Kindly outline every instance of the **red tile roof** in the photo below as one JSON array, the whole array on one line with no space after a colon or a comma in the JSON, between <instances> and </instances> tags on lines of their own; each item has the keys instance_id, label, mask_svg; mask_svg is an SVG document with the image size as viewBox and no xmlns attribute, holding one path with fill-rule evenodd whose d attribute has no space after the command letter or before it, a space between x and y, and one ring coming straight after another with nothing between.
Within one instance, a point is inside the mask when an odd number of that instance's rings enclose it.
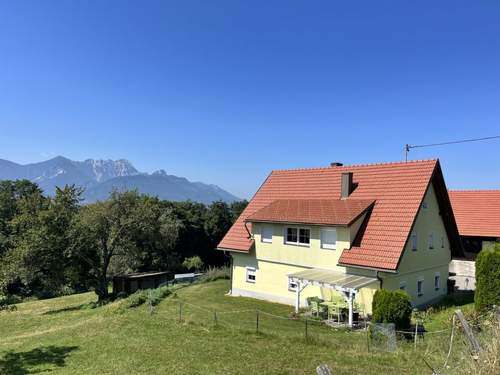
<instances>
[{"instance_id":1,"label":"red tile roof","mask_svg":"<svg viewBox=\"0 0 500 375\"><path fill-rule=\"evenodd\" d=\"M376 200L358 247L344 250L340 258L340 264L395 270L398 263L420 205L434 172L440 163L435 160L378 164L343 166L320 168L273 171L262 185L238 219L228 232L219 245L218 249L245 252L249 252L253 245L245 226L244 220L276 200L297 199L317 199L334 200L340 198L341 172L353 172L353 181L357 186L348 199ZM248 228L251 232L251 224L247 223Z\"/></svg>"},{"instance_id":2,"label":"red tile roof","mask_svg":"<svg viewBox=\"0 0 500 375\"><path fill-rule=\"evenodd\" d=\"M349 225L358 218L375 202L372 200L348 199L278 199L247 217L245 221L252 222L279 222L303 224L330 225Z\"/></svg>"},{"instance_id":3,"label":"red tile roof","mask_svg":"<svg viewBox=\"0 0 500 375\"><path fill-rule=\"evenodd\" d=\"M448 191L457 223L460 236L466 236L495 237L500 237L500 190L477 190L473 191Z\"/></svg>"}]
</instances>

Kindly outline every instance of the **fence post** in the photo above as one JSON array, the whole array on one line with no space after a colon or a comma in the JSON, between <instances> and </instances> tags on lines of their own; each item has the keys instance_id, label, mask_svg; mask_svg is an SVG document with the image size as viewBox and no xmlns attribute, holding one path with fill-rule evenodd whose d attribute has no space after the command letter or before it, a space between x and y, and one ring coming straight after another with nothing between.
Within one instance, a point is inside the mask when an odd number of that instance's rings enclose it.
<instances>
[{"instance_id":1,"label":"fence post","mask_svg":"<svg viewBox=\"0 0 500 375\"><path fill-rule=\"evenodd\" d=\"M306 316L305 323L305 338L307 342L308 336L308 321Z\"/></svg>"},{"instance_id":2,"label":"fence post","mask_svg":"<svg viewBox=\"0 0 500 375\"><path fill-rule=\"evenodd\" d=\"M370 349L370 334L368 326L366 320L365 323L366 338L367 346L367 350L369 353Z\"/></svg>"},{"instance_id":3,"label":"fence post","mask_svg":"<svg viewBox=\"0 0 500 375\"><path fill-rule=\"evenodd\" d=\"M416 319L414 338L414 348L416 351L417 346L418 330L418 320Z\"/></svg>"},{"instance_id":4,"label":"fence post","mask_svg":"<svg viewBox=\"0 0 500 375\"><path fill-rule=\"evenodd\" d=\"M180 302L179 305L179 322L182 322L182 302Z\"/></svg>"},{"instance_id":5,"label":"fence post","mask_svg":"<svg viewBox=\"0 0 500 375\"><path fill-rule=\"evenodd\" d=\"M256 333L259 333L259 310L256 310Z\"/></svg>"},{"instance_id":6,"label":"fence post","mask_svg":"<svg viewBox=\"0 0 500 375\"><path fill-rule=\"evenodd\" d=\"M472 330L469 325L462 312L459 308L458 310L455 310L455 314L458 319L459 319L467 338L468 338L469 344L471 348L471 351L474 357L477 357L479 353L481 350L479 343L475 337Z\"/></svg>"},{"instance_id":7,"label":"fence post","mask_svg":"<svg viewBox=\"0 0 500 375\"><path fill-rule=\"evenodd\" d=\"M217 313L218 312L214 311L214 323L216 327L217 325Z\"/></svg>"}]
</instances>

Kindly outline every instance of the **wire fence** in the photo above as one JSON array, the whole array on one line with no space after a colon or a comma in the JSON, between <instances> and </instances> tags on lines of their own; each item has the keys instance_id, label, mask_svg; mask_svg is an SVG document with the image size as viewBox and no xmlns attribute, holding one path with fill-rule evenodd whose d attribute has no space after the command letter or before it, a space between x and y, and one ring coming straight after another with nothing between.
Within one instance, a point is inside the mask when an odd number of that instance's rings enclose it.
<instances>
[{"instance_id":1,"label":"wire fence","mask_svg":"<svg viewBox=\"0 0 500 375\"><path fill-rule=\"evenodd\" d=\"M157 308L151 309L151 315L163 320L168 320L176 324L195 326L208 330L217 329L247 334L253 334L297 340L311 344L328 345L333 348L352 349L362 351L376 355L381 352L401 353L425 364L433 373L446 374L453 374L471 357L463 354L470 353L470 344L461 324L453 319L446 328L437 330L427 331L418 326L411 330L396 330L393 325L381 325L363 321L359 323L355 329L339 326L329 326L322 320L305 316L286 316L259 309L243 309L227 310L202 306L180 299L171 299ZM470 323L470 328L481 333L481 323Z\"/></svg>"}]
</instances>

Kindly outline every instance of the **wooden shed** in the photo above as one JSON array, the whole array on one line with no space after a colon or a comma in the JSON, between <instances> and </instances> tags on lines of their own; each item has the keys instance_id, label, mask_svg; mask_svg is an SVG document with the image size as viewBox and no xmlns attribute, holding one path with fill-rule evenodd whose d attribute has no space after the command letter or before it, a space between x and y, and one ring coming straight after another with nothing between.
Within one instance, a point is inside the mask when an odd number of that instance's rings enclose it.
<instances>
[{"instance_id":1,"label":"wooden shed","mask_svg":"<svg viewBox=\"0 0 500 375\"><path fill-rule=\"evenodd\" d=\"M160 286L168 283L169 277L169 272L164 271L162 272L155 272L133 273L127 274L117 275L113 277L113 292L115 295L122 292L127 294L131 294L140 289L149 289L156 288Z\"/></svg>"}]
</instances>

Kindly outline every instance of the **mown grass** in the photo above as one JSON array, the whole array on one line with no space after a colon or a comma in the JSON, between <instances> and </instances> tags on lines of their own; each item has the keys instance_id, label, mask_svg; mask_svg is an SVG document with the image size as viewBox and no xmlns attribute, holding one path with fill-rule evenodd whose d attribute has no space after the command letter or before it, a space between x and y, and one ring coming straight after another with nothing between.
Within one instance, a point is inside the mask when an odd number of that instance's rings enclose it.
<instances>
[{"instance_id":1,"label":"mown grass","mask_svg":"<svg viewBox=\"0 0 500 375\"><path fill-rule=\"evenodd\" d=\"M327 363L336 374L421 374L426 374L430 371L418 357L425 354L423 345L420 352L414 352L411 344L403 344L396 353L368 352L365 333L336 330L312 323L308 323L308 340L305 339L305 322L286 320L291 311L291 307L249 299L224 296L229 286L228 280L219 280L211 282L196 284L177 290L156 306L152 315L146 304L135 308L125 308L126 299L102 307L90 308L96 297L90 293L19 304L17 311L0 313L0 374L25 374L31 372L48 372L66 374L84 373L89 374L174 374L178 373L195 374L312 374L320 363ZM431 321L434 329L447 327L449 309L443 309ZM428 354L428 359L437 363L447 354L443 352ZM259 333L256 333L256 309L263 311L259 315ZM182 321L178 317L182 302Z\"/></svg>"}]
</instances>

